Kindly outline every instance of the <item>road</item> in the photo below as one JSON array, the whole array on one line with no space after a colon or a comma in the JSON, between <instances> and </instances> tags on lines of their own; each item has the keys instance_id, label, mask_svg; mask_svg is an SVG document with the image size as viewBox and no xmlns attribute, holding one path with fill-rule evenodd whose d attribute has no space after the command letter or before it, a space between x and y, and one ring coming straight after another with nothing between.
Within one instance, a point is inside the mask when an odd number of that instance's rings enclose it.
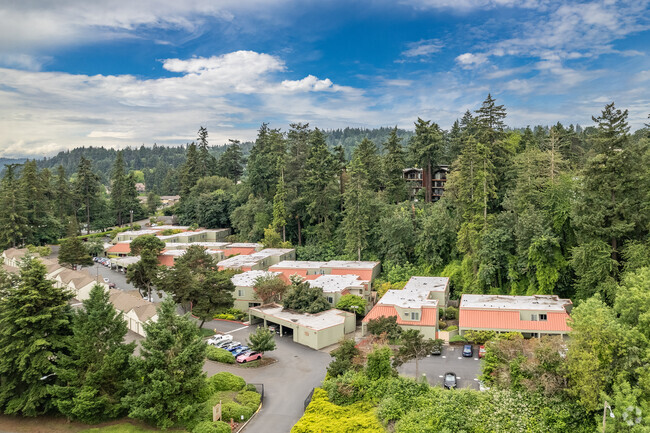
<instances>
[{"instance_id":1,"label":"road","mask_svg":"<svg viewBox=\"0 0 650 433\"><path fill-rule=\"evenodd\" d=\"M283 337L275 336L277 349L267 354L279 361L274 364L259 368L244 368L207 361L204 368L209 377L221 371L229 371L244 378L249 383L263 383L265 393L263 406L261 410L247 426L245 430L252 432L279 433L287 433L303 414L304 410L304 401L313 388L320 386L326 372L326 367L331 360L329 354L311 349L293 342L292 337ZM236 341L244 342L252 329L236 323L214 321L209 324L218 331L231 333Z\"/></svg>"},{"instance_id":2,"label":"road","mask_svg":"<svg viewBox=\"0 0 650 433\"><path fill-rule=\"evenodd\" d=\"M110 282L116 283L116 288L125 291L138 291L132 284L126 282L126 274L109 268L103 265L96 263L91 267L81 269L94 277L98 275L104 278L108 278ZM154 290L152 293L152 302L159 302L161 299Z\"/></svg>"},{"instance_id":3,"label":"road","mask_svg":"<svg viewBox=\"0 0 650 433\"><path fill-rule=\"evenodd\" d=\"M479 389L477 377L481 374L480 367L480 361L478 357L478 347L474 346L474 357L470 358L462 357L462 346L444 346L441 356L430 356L419 360L419 375L425 374L430 385L435 386L442 386L444 373L451 372L457 374L458 384L458 388L466 388ZM399 373L406 376L415 377L415 362L411 361L403 365L398 369Z\"/></svg>"}]
</instances>

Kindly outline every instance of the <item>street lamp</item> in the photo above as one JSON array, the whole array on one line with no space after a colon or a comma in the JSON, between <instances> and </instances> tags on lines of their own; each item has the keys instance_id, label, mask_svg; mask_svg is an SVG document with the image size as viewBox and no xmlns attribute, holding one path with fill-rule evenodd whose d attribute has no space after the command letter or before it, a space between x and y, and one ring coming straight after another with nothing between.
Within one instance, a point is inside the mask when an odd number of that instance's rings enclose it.
<instances>
[{"instance_id":1,"label":"street lamp","mask_svg":"<svg viewBox=\"0 0 650 433\"><path fill-rule=\"evenodd\" d=\"M602 432L605 433L606 429L606 415L608 409L611 418L615 418L615 416L610 405L605 401L604 403L603 418Z\"/></svg>"}]
</instances>

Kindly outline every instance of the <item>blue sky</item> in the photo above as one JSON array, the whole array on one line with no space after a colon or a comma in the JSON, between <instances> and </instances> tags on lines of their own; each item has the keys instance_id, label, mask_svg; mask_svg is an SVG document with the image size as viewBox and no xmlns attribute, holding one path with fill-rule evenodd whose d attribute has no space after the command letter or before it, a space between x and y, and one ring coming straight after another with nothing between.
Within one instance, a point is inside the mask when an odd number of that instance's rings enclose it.
<instances>
[{"instance_id":1,"label":"blue sky","mask_svg":"<svg viewBox=\"0 0 650 433\"><path fill-rule=\"evenodd\" d=\"M507 123L512 126L561 123L591 125L591 118L609 101L629 110L632 129L641 128L650 111L650 0L565 2L554 0L370 0L366 1L218 0L110 0L91 2L84 0L22 0L0 4L0 156L49 156L59 151L84 145L120 147L159 144L180 144L193 140L200 125L207 126L212 144L224 144L228 138L252 139L262 121L285 130L290 122L306 122L322 128L394 126L410 129L418 116L432 120L447 128L468 109L476 109L489 92L508 108Z\"/></svg>"}]
</instances>

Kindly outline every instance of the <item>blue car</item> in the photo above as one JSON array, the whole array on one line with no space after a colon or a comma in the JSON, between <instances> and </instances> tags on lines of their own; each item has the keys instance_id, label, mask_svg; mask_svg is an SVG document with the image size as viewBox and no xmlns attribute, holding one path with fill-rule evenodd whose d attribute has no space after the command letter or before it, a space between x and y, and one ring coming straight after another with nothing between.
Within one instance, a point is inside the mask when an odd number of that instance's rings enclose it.
<instances>
[{"instance_id":1,"label":"blue car","mask_svg":"<svg viewBox=\"0 0 650 433\"><path fill-rule=\"evenodd\" d=\"M464 345L462 355L464 357L472 357L473 355L473 349L472 345L467 344L469 345Z\"/></svg>"},{"instance_id":2,"label":"blue car","mask_svg":"<svg viewBox=\"0 0 650 433\"><path fill-rule=\"evenodd\" d=\"M235 357L236 357L250 350L248 346L241 346L232 352Z\"/></svg>"}]
</instances>

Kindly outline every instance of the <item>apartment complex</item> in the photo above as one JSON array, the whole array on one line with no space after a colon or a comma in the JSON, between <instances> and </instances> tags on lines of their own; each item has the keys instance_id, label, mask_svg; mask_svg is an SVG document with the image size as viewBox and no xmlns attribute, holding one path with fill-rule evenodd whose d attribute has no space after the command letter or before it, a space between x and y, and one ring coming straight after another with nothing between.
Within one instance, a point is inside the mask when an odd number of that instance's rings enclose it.
<instances>
[{"instance_id":1,"label":"apartment complex","mask_svg":"<svg viewBox=\"0 0 650 433\"><path fill-rule=\"evenodd\" d=\"M464 294L461 298L459 313L459 330L461 335L470 330L492 330L498 332L520 332L527 338L545 335L566 335L570 330L567 322L573 303L567 299L561 299L556 295L511 296L499 295L486 295Z\"/></svg>"},{"instance_id":2,"label":"apartment complex","mask_svg":"<svg viewBox=\"0 0 650 433\"><path fill-rule=\"evenodd\" d=\"M284 281L289 282L289 277L293 275L298 275L307 280L313 280L322 275L353 275L358 277L362 280L372 282L379 274L381 269L380 262L368 261L340 261L336 260L323 262L317 261L294 261L282 261L270 267L269 270L275 272L280 272Z\"/></svg>"},{"instance_id":3,"label":"apartment complex","mask_svg":"<svg viewBox=\"0 0 650 433\"><path fill-rule=\"evenodd\" d=\"M407 168L403 170L403 177L406 182L410 197L414 199L422 188L423 188L427 181L424 177L424 171L420 168ZM447 175L449 171L449 166L445 165L435 167L433 171L431 181L432 197L432 201L437 201L442 197L447 179Z\"/></svg>"}]
</instances>

